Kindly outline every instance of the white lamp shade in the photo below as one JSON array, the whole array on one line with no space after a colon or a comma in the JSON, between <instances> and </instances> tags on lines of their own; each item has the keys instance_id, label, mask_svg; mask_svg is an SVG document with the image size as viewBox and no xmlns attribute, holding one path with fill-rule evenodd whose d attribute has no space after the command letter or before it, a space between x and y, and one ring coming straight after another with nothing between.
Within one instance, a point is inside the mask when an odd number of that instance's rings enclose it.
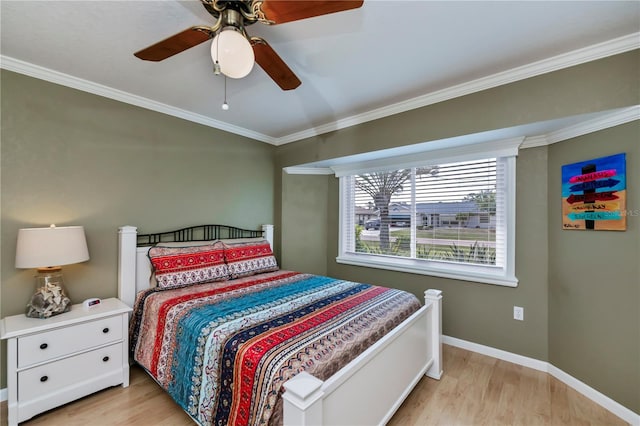
<instances>
[{"instance_id":1,"label":"white lamp shade","mask_svg":"<svg viewBox=\"0 0 640 426\"><path fill-rule=\"evenodd\" d=\"M231 78L242 78L249 74L253 67L255 61L255 57L252 46L246 38L239 32L233 29L222 29L214 38L211 47L211 55L214 63L218 62L220 66L220 71L225 75Z\"/></svg>"},{"instance_id":2,"label":"white lamp shade","mask_svg":"<svg viewBox=\"0 0 640 426\"><path fill-rule=\"evenodd\" d=\"M72 264L90 260L83 226L57 227L53 226L46 228L30 228L20 229L18 233L15 268L40 268Z\"/></svg>"}]
</instances>

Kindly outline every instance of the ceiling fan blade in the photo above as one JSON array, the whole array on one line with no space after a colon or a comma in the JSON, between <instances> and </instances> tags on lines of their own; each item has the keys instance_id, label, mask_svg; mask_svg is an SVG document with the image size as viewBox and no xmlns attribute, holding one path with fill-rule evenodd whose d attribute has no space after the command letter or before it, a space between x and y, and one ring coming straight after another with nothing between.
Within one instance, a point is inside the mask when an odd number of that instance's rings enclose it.
<instances>
[{"instance_id":1,"label":"ceiling fan blade","mask_svg":"<svg viewBox=\"0 0 640 426\"><path fill-rule=\"evenodd\" d=\"M137 52L133 54L140 59L151 61L161 61L181 52L197 45L212 38L214 34L208 27L194 26Z\"/></svg>"},{"instance_id":2,"label":"ceiling fan blade","mask_svg":"<svg viewBox=\"0 0 640 426\"><path fill-rule=\"evenodd\" d=\"M325 1L293 0L263 0L260 6L260 9L267 20L272 21L273 24L279 24L309 18L322 15L354 9L361 7L364 0L331 0Z\"/></svg>"},{"instance_id":3,"label":"ceiling fan blade","mask_svg":"<svg viewBox=\"0 0 640 426\"><path fill-rule=\"evenodd\" d=\"M301 82L293 72L273 49L266 41L258 37L252 37L250 41L253 48L256 61L260 66L282 90L291 90L300 86Z\"/></svg>"}]
</instances>

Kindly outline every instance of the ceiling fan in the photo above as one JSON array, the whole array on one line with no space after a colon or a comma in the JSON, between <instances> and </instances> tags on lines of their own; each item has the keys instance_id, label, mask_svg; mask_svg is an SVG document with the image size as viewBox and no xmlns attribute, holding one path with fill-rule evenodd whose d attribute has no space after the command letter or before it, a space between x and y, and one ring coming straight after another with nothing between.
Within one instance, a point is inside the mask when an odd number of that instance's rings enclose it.
<instances>
[{"instance_id":1,"label":"ceiling fan","mask_svg":"<svg viewBox=\"0 0 640 426\"><path fill-rule=\"evenodd\" d=\"M293 90L301 84L300 80L263 38L249 36L244 28L257 22L269 25L274 25L362 7L363 0L330 0L326 1L316 0L201 0L204 7L217 21L213 26L194 26L139 51L133 54L138 58L151 61L161 61L213 38L211 50L215 73L234 78L242 78L250 72L255 61L284 90Z\"/></svg>"}]
</instances>

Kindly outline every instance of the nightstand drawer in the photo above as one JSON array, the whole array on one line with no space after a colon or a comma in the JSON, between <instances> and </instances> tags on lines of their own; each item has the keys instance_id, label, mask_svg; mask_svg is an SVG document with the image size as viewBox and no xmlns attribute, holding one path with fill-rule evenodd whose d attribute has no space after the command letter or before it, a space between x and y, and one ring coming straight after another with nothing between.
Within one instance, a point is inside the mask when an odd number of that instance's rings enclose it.
<instances>
[{"instance_id":1,"label":"nightstand drawer","mask_svg":"<svg viewBox=\"0 0 640 426\"><path fill-rule=\"evenodd\" d=\"M18 368L23 368L35 364L112 342L122 340L122 315L117 316L110 317L66 327L18 338Z\"/></svg>"},{"instance_id":2,"label":"nightstand drawer","mask_svg":"<svg viewBox=\"0 0 640 426\"><path fill-rule=\"evenodd\" d=\"M50 393L60 392L70 386L81 386L87 381L95 380L104 375L122 370L122 359L123 349L122 342L112 345L43 365L22 371L18 373L18 400L26 401L42 397Z\"/></svg>"}]
</instances>

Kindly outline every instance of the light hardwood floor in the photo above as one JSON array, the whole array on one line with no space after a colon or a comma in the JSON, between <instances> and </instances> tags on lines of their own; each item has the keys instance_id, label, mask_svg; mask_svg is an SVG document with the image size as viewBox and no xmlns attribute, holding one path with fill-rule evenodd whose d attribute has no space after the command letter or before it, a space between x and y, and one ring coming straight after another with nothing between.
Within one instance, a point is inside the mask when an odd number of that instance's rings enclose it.
<instances>
[{"instance_id":1,"label":"light hardwood floor","mask_svg":"<svg viewBox=\"0 0 640 426\"><path fill-rule=\"evenodd\" d=\"M625 425L625 422L547 374L465 350L444 345L444 374L440 382L424 377L391 420L388 426L423 425L550 425ZM138 367L132 367L131 372L131 383L128 388L114 387L42 414L20 425L25 426L47 425L51 426L122 425L164 425L168 426L193 425L193 421ZM6 401L0 405L2 409L1 426L7 426Z\"/></svg>"}]
</instances>

